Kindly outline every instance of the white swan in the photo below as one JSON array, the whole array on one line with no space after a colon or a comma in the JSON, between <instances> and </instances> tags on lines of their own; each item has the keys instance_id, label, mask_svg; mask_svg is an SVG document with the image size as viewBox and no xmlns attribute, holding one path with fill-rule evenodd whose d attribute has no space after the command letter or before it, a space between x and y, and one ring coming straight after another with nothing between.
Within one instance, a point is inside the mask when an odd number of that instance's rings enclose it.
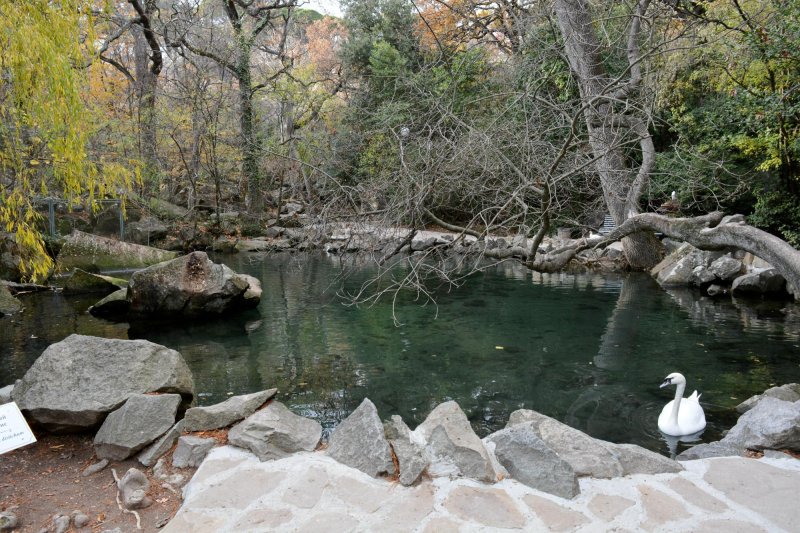
<instances>
[{"instance_id":1,"label":"white swan","mask_svg":"<svg viewBox=\"0 0 800 533\"><path fill-rule=\"evenodd\" d=\"M682 398L686 384L686 379L681 373L672 373L665 378L660 387L662 388L671 385L677 385L675 398L665 405L658 419L658 427L664 434L672 436L682 436L700 432L705 428L706 422L703 409L699 403L700 396L696 390L687 398Z\"/></svg>"}]
</instances>

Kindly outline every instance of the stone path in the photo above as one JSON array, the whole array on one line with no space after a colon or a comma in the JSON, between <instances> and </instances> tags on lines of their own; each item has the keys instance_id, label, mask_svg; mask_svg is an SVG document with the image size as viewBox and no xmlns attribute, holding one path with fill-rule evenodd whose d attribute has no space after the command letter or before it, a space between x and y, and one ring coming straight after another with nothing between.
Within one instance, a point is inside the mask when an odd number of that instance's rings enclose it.
<instances>
[{"instance_id":1,"label":"stone path","mask_svg":"<svg viewBox=\"0 0 800 533\"><path fill-rule=\"evenodd\" d=\"M464 479L452 481L440 477L409 488L381 479L375 479L332 460L323 452L297 454L281 460L262 462L248 452L229 446L213 449L184 490L185 502L174 519L162 531L168 533L295 531L300 532L382 531L452 532L521 530L528 531L618 531L769 532L796 531L800 522L800 461L789 458L719 458L684 462L686 471L677 474L641 475L605 480L581 478L581 495L569 501L537 491L509 479L491 486Z\"/></svg>"}]
</instances>

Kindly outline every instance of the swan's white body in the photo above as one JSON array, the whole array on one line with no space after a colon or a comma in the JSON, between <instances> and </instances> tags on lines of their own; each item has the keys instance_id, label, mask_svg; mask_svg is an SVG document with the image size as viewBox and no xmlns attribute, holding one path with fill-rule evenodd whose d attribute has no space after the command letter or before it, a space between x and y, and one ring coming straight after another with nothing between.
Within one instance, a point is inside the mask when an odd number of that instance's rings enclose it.
<instances>
[{"instance_id":1,"label":"swan's white body","mask_svg":"<svg viewBox=\"0 0 800 533\"><path fill-rule=\"evenodd\" d=\"M660 387L676 384L677 388L675 398L665 405L658 419L658 427L664 434L672 436L680 436L693 434L702 431L706 425L704 412L699 403L700 394L696 391L686 399L682 397L685 390L686 381L683 375L676 373L668 375Z\"/></svg>"}]
</instances>

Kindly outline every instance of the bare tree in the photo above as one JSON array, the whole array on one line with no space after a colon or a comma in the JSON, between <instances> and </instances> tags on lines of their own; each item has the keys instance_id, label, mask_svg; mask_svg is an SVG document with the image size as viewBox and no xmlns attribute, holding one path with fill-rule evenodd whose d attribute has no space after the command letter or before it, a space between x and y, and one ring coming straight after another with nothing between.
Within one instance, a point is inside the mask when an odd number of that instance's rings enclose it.
<instances>
[{"instance_id":1,"label":"bare tree","mask_svg":"<svg viewBox=\"0 0 800 533\"><path fill-rule=\"evenodd\" d=\"M257 215L263 208L264 177L259 164L262 147L254 105L254 96L257 91L266 87L267 79L255 84L253 78L253 63L255 50L276 58L284 57L290 21L298 0L219 0L218 4L228 24L228 34L221 40L216 37L215 18L213 8L206 21L207 26L205 36L192 28L199 21L195 20L185 24L181 34L172 40L173 46L181 46L192 53L212 60L228 71L238 81L238 93L240 136L242 156L242 180L248 211ZM269 40L259 39L267 28L272 34ZM270 76L280 76L287 65L283 65Z\"/></svg>"}]
</instances>

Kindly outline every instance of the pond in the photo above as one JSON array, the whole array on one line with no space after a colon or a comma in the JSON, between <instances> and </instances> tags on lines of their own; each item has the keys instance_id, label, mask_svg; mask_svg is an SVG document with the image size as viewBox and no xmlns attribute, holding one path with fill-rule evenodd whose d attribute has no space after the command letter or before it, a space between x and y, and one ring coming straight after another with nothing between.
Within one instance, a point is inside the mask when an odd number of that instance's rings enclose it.
<instances>
[{"instance_id":1,"label":"pond","mask_svg":"<svg viewBox=\"0 0 800 533\"><path fill-rule=\"evenodd\" d=\"M66 297L59 293L24 295L25 312L0 321L0 386L18 379L47 346L74 332L107 337L148 339L180 351L193 371L200 404L213 404L230 396L277 386L280 400L296 412L332 428L367 396L375 403L382 418L398 413L413 429L437 404L452 399L458 402L481 437L504 426L512 410L532 408L609 442L633 442L664 454L669 452L655 422L663 405L671 399L675 389L658 389L668 373L678 370L687 376L687 395L697 387L709 422L701 441L717 440L737 419L733 406L773 385L800 381L800 311L796 304L784 302L743 303L703 298L687 290L664 292L646 275L539 275L517 265L503 264L468 278L460 288L433 292L437 304L424 306L407 296L393 304L389 297L372 306L347 307L336 294L342 285L352 291L374 272L364 266L342 281L343 259L319 255L236 256L218 257L235 270L261 278L265 292L258 309L248 314L199 323L150 325L142 329L96 319L85 312L97 298Z\"/></svg>"}]
</instances>

